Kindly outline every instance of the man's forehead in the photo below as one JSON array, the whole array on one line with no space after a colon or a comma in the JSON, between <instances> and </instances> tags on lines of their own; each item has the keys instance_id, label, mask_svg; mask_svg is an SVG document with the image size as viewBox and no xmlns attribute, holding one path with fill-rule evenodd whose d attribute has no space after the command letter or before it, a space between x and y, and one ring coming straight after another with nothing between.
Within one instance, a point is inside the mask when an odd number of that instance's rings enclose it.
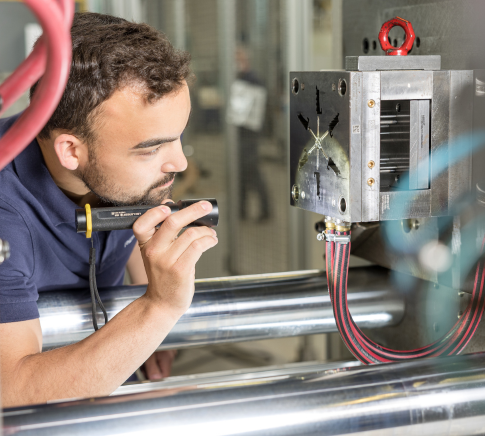
<instances>
[{"instance_id":1,"label":"man's forehead","mask_svg":"<svg viewBox=\"0 0 485 436\"><path fill-rule=\"evenodd\" d=\"M177 137L182 133L187 123L191 108L188 88L185 84L183 87L152 102L148 102L140 88L132 87L126 87L115 92L108 100L104 102L100 112L98 128L98 134L116 137L123 136L123 143L135 145L139 142L156 137Z\"/></svg>"},{"instance_id":2,"label":"man's forehead","mask_svg":"<svg viewBox=\"0 0 485 436\"><path fill-rule=\"evenodd\" d=\"M120 114L124 112L137 112L144 109L154 109L154 111L165 110L172 110L174 105L183 110L184 103L190 105L190 100L188 86L185 84L173 91L153 101L148 102L147 98L148 92L145 86L138 84L132 84L115 91L112 96L103 103L103 112L109 115L113 115Z\"/></svg>"}]
</instances>

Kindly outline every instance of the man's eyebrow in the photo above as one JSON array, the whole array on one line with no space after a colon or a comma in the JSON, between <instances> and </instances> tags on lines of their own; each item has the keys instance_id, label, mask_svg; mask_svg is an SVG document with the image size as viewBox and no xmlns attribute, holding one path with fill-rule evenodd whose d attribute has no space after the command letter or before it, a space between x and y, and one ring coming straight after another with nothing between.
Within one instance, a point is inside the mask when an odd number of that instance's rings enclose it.
<instances>
[{"instance_id":1,"label":"man's eyebrow","mask_svg":"<svg viewBox=\"0 0 485 436\"><path fill-rule=\"evenodd\" d=\"M174 137L170 138L155 138L144 141L138 144L131 148L131 150L143 149L152 147L166 143L174 142L179 138L177 137Z\"/></svg>"},{"instance_id":2,"label":"man's eyebrow","mask_svg":"<svg viewBox=\"0 0 485 436\"><path fill-rule=\"evenodd\" d=\"M135 150L148 148L167 143L170 143L175 141L180 138L178 137L171 137L167 138L155 138L144 141L138 144L131 148L131 150ZM184 129L188 126L192 113L192 109L191 109L187 123Z\"/></svg>"}]
</instances>

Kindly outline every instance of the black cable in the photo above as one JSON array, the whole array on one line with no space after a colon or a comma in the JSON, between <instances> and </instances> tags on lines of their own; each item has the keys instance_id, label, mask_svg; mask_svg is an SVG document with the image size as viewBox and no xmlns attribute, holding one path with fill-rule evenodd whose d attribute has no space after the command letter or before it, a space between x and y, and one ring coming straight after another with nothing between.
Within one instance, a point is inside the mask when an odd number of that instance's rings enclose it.
<instances>
[{"instance_id":1,"label":"black cable","mask_svg":"<svg viewBox=\"0 0 485 436\"><path fill-rule=\"evenodd\" d=\"M440 339L429 345L413 350L392 350L375 343L366 337L354 322L348 310L347 293L348 264L349 260L350 244L346 245L336 242L327 242L327 271L329 283L329 290L331 295L337 326L344 341L350 350L358 359L367 364L372 363L406 360L412 358L459 354L465 347L476 331L485 310L485 292L483 288L485 280L485 254L482 254L477 264L475 284L471 301L465 313L449 332ZM351 233L338 233L338 235L347 235Z\"/></svg>"},{"instance_id":2,"label":"black cable","mask_svg":"<svg viewBox=\"0 0 485 436\"><path fill-rule=\"evenodd\" d=\"M95 331L97 331L98 327L96 315L96 301L102 311L104 316L105 324L108 322L108 317L107 312L101 300L97 286L96 279L96 250L94 247L93 239L91 239L91 246L89 260L89 283L91 299L92 307L93 326Z\"/></svg>"}]
</instances>

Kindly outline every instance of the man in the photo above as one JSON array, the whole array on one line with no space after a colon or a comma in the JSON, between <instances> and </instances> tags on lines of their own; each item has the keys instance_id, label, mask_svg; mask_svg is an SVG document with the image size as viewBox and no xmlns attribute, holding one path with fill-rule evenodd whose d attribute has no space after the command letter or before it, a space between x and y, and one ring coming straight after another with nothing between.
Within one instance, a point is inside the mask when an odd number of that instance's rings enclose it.
<instances>
[{"instance_id":1,"label":"man","mask_svg":"<svg viewBox=\"0 0 485 436\"><path fill-rule=\"evenodd\" d=\"M88 285L88 264L90 241L74 230L74 210L80 206L106 204L116 205L149 204L158 205L169 199L175 174L186 169L187 163L182 151L180 138L187 124L191 107L187 80L190 75L188 54L174 50L164 36L148 26L98 14L77 14L72 27L73 59L69 81L59 106L37 138L0 175L0 238L10 241L12 256L0 266L0 349L2 406L6 407L65 398L109 395L146 361L147 375L157 378L167 373L168 360L151 355L190 305L194 290L195 265L202 253L217 244L216 232L206 227L189 229L176 238L183 227L210 212L211 204L203 201L172 215L166 206L155 207L138 219L132 230L93 233L93 244L97 249L97 278L99 287L122 284L125 264L134 283L148 283L146 293L123 310L98 331L79 343L42 353L42 335L36 303L39 292L56 289L86 289ZM15 119L0 120L0 134L4 133Z\"/></svg>"}]
</instances>

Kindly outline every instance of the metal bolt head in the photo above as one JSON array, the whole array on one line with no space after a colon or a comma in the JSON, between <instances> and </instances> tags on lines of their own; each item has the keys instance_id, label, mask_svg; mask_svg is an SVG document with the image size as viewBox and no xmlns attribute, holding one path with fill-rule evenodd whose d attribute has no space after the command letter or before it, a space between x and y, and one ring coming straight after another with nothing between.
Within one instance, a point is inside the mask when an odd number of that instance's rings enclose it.
<instances>
[{"instance_id":1,"label":"metal bolt head","mask_svg":"<svg viewBox=\"0 0 485 436\"><path fill-rule=\"evenodd\" d=\"M372 99L368 101L368 107L370 108L374 108L375 106L375 101Z\"/></svg>"},{"instance_id":2,"label":"metal bolt head","mask_svg":"<svg viewBox=\"0 0 485 436\"><path fill-rule=\"evenodd\" d=\"M317 236L317 240L319 241L323 241L325 238L324 233L319 233Z\"/></svg>"},{"instance_id":3,"label":"metal bolt head","mask_svg":"<svg viewBox=\"0 0 485 436\"><path fill-rule=\"evenodd\" d=\"M374 178L370 178L367 180L367 184L370 186L372 186L376 183L375 182Z\"/></svg>"},{"instance_id":4,"label":"metal bolt head","mask_svg":"<svg viewBox=\"0 0 485 436\"><path fill-rule=\"evenodd\" d=\"M292 198L294 201L298 201L299 197L299 189L297 185L293 185L292 187L291 194Z\"/></svg>"},{"instance_id":5,"label":"metal bolt head","mask_svg":"<svg viewBox=\"0 0 485 436\"><path fill-rule=\"evenodd\" d=\"M303 190L301 193L301 198L304 199L305 199L306 194L305 193Z\"/></svg>"},{"instance_id":6,"label":"metal bolt head","mask_svg":"<svg viewBox=\"0 0 485 436\"><path fill-rule=\"evenodd\" d=\"M375 165L375 162L371 160L368 162L368 167L369 169L373 169Z\"/></svg>"}]
</instances>

